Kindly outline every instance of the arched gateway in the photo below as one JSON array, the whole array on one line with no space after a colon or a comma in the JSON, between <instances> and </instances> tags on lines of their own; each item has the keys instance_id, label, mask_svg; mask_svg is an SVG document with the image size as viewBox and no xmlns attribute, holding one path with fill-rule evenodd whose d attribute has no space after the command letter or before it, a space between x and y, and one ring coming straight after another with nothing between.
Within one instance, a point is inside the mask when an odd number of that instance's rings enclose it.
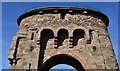
<instances>
[{"instance_id":1,"label":"arched gateway","mask_svg":"<svg viewBox=\"0 0 120 71\"><path fill-rule=\"evenodd\" d=\"M85 71L82 65L78 60L71 56L66 54L59 54L54 56L53 56L50 58L43 64L42 71L48 71L54 66L58 64L65 64L69 65L73 67L78 71Z\"/></svg>"},{"instance_id":2,"label":"arched gateway","mask_svg":"<svg viewBox=\"0 0 120 71\"><path fill-rule=\"evenodd\" d=\"M21 15L17 20L19 28L17 32L13 37L12 44L11 44L9 52L8 57L10 63L9 65L9 69L25 69L30 70L35 69L39 71L47 71L52 67L58 64L67 64L75 68L79 71L83 71L87 69L118 69L118 67L114 53L111 43L108 33L107 27L109 22L108 17L104 14L98 11L90 9L85 8L65 7L48 7L44 8L36 8L28 11Z\"/></svg>"}]
</instances>

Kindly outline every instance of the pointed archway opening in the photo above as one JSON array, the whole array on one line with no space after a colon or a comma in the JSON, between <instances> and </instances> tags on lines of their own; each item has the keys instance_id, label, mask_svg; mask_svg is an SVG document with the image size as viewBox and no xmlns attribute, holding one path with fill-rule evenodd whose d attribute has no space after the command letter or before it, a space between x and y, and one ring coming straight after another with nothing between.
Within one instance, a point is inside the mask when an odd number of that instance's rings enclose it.
<instances>
[{"instance_id":1,"label":"pointed archway opening","mask_svg":"<svg viewBox=\"0 0 120 71\"><path fill-rule=\"evenodd\" d=\"M85 71L85 70L82 65L78 60L71 56L66 54L59 54L54 56L53 56L46 61L44 63L42 67L42 71L48 71L53 67L59 64L66 64L72 66L74 68L78 71Z\"/></svg>"}]
</instances>

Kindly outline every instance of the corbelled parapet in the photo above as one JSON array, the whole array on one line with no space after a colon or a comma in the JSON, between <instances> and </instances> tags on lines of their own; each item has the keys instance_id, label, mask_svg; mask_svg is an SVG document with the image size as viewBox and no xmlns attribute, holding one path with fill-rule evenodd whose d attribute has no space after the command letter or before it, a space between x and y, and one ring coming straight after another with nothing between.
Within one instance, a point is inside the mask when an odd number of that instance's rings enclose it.
<instances>
[{"instance_id":1,"label":"corbelled parapet","mask_svg":"<svg viewBox=\"0 0 120 71\"><path fill-rule=\"evenodd\" d=\"M66 7L48 7L44 8L36 8L28 11L23 14L19 17L17 21L19 26L19 28L16 34L14 35L12 43L9 52L8 58L10 63L9 65L9 69L34 69L47 71L48 70L52 67L58 64L67 64L72 66L78 70L93 69L118 69L118 67L114 53L109 36L107 28L109 21L108 17L104 14L98 11L86 8Z\"/></svg>"}]
</instances>

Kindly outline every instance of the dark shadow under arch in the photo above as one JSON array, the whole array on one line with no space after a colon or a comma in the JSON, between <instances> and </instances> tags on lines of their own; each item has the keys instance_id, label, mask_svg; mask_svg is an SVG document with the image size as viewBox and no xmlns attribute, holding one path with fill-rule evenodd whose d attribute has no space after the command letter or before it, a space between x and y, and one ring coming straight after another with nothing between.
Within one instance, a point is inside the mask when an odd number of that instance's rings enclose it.
<instances>
[{"instance_id":1,"label":"dark shadow under arch","mask_svg":"<svg viewBox=\"0 0 120 71\"><path fill-rule=\"evenodd\" d=\"M80 38L84 38L84 34L85 34L84 30L80 29L75 29L73 33L73 47L77 45L77 43Z\"/></svg>"},{"instance_id":2,"label":"dark shadow under arch","mask_svg":"<svg viewBox=\"0 0 120 71\"><path fill-rule=\"evenodd\" d=\"M60 29L57 34L58 38L57 36L57 43L58 47L62 45L63 41L68 38L68 30L66 29Z\"/></svg>"},{"instance_id":3,"label":"dark shadow under arch","mask_svg":"<svg viewBox=\"0 0 120 71\"><path fill-rule=\"evenodd\" d=\"M40 47L39 56L38 65L38 69L42 66L44 57L44 51L45 51L48 40L54 38L54 32L50 29L43 29L41 32L40 43Z\"/></svg>"},{"instance_id":4,"label":"dark shadow under arch","mask_svg":"<svg viewBox=\"0 0 120 71\"><path fill-rule=\"evenodd\" d=\"M78 60L71 56L66 54L61 54L53 56L46 61L43 65L42 67L42 71L48 71L54 66L60 64L65 64L69 65L73 67L78 71L85 71L85 70L82 65Z\"/></svg>"}]
</instances>

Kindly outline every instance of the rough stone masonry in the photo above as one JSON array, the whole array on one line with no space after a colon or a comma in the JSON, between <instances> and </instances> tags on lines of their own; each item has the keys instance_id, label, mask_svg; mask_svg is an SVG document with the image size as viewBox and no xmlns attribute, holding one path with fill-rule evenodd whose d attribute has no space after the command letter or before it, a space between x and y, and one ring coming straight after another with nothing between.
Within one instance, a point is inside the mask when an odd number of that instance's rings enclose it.
<instances>
[{"instance_id":1,"label":"rough stone masonry","mask_svg":"<svg viewBox=\"0 0 120 71\"><path fill-rule=\"evenodd\" d=\"M15 35L13 36L12 43L10 47L8 56L9 64L9 69L26 69L31 70L29 69L44 70L48 70L52 67L58 64L66 64L70 65L74 67L78 70L83 69L118 69L118 65L115 56L107 29L109 21L108 17L104 14L98 11L91 9L84 8L66 7L46 7L44 8L36 8L28 11L19 16L18 20L17 20L19 28Z\"/></svg>"}]
</instances>

